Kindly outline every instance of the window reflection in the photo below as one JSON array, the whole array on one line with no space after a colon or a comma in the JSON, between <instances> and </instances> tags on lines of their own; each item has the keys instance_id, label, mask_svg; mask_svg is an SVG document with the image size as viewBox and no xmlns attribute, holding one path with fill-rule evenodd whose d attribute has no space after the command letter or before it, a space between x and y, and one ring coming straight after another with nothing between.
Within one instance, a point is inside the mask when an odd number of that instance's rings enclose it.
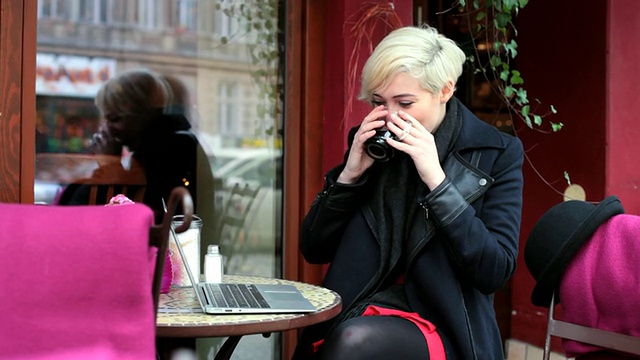
<instances>
[{"instance_id":1,"label":"window reflection","mask_svg":"<svg viewBox=\"0 0 640 360\"><path fill-rule=\"evenodd\" d=\"M80 160L88 157L89 141L103 121L94 103L97 91L104 82L125 70L143 68L178 79L187 88L188 117L209 164L205 170L215 177L217 185L209 197L219 215L224 210L226 196L235 183L245 183L260 189L247 216L247 221L237 243L223 246L237 246L241 255L229 260L235 273L278 276L281 272L281 258L276 249L281 249L282 188L282 165L281 82L282 46L277 42L281 39L282 19L277 19L283 0L218 1L190 0L38 0L36 111L36 165L35 200L40 203L52 204L61 190L78 179L90 176L97 166L95 162ZM265 341L259 356L270 351L273 339ZM235 354L242 354L243 341ZM211 243L218 243L220 239L207 239ZM71 162L68 155L76 156Z\"/></svg>"}]
</instances>

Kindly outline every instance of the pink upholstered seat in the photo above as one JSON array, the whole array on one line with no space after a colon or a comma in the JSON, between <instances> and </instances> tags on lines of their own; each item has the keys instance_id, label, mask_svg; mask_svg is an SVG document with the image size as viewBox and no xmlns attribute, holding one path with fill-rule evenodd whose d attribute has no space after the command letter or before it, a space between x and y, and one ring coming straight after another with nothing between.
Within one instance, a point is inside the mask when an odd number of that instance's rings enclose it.
<instances>
[{"instance_id":1,"label":"pink upholstered seat","mask_svg":"<svg viewBox=\"0 0 640 360\"><path fill-rule=\"evenodd\" d=\"M152 279L156 257L149 246L149 232L154 220L152 210L141 204L126 206L47 206L8 204L0 204L0 359L56 359L69 358L128 359L142 360L155 358L155 315L152 291Z\"/></svg>"}]
</instances>

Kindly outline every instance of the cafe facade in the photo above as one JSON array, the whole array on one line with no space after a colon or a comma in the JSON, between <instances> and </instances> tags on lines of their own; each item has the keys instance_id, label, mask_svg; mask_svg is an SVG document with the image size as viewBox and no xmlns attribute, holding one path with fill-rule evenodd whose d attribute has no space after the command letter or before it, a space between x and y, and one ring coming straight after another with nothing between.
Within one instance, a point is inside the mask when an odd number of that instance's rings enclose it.
<instances>
[{"instance_id":1,"label":"cafe facade","mask_svg":"<svg viewBox=\"0 0 640 360\"><path fill-rule=\"evenodd\" d=\"M258 148L271 154L262 203L266 210L256 216L271 224L268 231L268 245L247 236L269 260L265 271L270 275L319 284L325 267L308 265L299 254L297 239L301 220L322 185L324 173L342 159L349 127L357 125L367 112L368 105L353 99L358 91L353 75L367 55L370 47L361 45L351 31L356 18L373 7L407 25L425 21L445 31L449 21L441 10L447 8L447 1L411 0L378 1L364 0L270 0L272 12L261 11L263 21L255 32L243 30L248 18L232 7L236 2L209 2L192 0L130 1L108 0L0 0L0 169L0 202L33 203L39 200L38 153L81 152L100 120L92 99L101 83L124 69L144 67L179 77L190 89L195 130L212 157L226 152L247 153ZM640 4L635 0L601 0L585 5L580 1L531 0L517 18L518 55L515 64L524 77L529 97L559 110L547 119L565 124L559 133L531 130L520 121L496 115L485 103L475 109L481 117L522 138L526 150L524 206L520 245L522 249L532 227L545 210L563 200L569 190L581 189L585 201L597 201L612 193L619 196L628 214L640 214L640 198L637 194L640 170L634 157L640 149L635 134L640 127L634 116L640 112L640 102L636 101L640 77L635 67L640 61L640 46L634 45L640 33ZM496 312L508 352L543 345L547 311L533 306L528 299L534 283L520 256L515 276L507 286L496 294ZM288 331L274 343L273 357L289 358L298 332ZM470 79L461 95L474 99L483 85ZM373 27L372 42L389 30L382 21ZM275 36L267 38L260 36L275 29ZM278 53L274 59L267 56L269 50ZM360 62L353 62L353 54L359 54Z\"/></svg>"}]
</instances>

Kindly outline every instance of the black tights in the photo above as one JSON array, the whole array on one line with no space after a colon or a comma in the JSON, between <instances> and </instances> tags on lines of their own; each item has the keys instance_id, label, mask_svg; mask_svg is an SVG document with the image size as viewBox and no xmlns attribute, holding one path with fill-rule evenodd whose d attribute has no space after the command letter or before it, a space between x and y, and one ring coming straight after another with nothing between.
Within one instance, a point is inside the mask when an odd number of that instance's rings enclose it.
<instances>
[{"instance_id":1,"label":"black tights","mask_svg":"<svg viewBox=\"0 0 640 360\"><path fill-rule=\"evenodd\" d=\"M350 319L344 322L328 335L314 359L323 360L339 360L343 359L356 360L360 359L375 360L397 359L410 360L429 360L428 348L423 334L415 324L403 318L392 316L365 316Z\"/></svg>"}]
</instances>

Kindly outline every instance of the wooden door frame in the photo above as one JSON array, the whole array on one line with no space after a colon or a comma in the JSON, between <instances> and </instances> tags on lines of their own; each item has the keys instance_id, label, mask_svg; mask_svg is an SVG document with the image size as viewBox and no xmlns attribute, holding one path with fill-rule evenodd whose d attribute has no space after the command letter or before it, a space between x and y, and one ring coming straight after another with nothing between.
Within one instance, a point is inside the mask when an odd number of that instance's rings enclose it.
<instances>
[{"instance_id":1,"label":"wooden door frame","mask_svg":"<svg viewBox=\"0 0 640 360\"><path fill-rule=\"evenodd\" d=\"M26 0L22 2L7 0L0 0L0 60L0 170L0 202L21 203L33 203L34 199L33 191L35 148L35 85L37 0Z\"/></svg>"},{"instance_id":2,"label":"wooden door frame","mask_svg":"<svg viewBox=\"0 0 640 360\"><path fill-rule=\"evenodd\" d=\"M301 222L323 181L322 166L323 151L324 63L324 29L325 5L323 1L303 0L287 0L286 40L285 119L284 174L284 211L283 215L284 251L284 278L318 284L322 278L322 267L311 265L305 262L300 255L298 243ZM298 331L285 332L283 339L283 359L291 358L297 341Z\"/></svg>"}]
</instances>

